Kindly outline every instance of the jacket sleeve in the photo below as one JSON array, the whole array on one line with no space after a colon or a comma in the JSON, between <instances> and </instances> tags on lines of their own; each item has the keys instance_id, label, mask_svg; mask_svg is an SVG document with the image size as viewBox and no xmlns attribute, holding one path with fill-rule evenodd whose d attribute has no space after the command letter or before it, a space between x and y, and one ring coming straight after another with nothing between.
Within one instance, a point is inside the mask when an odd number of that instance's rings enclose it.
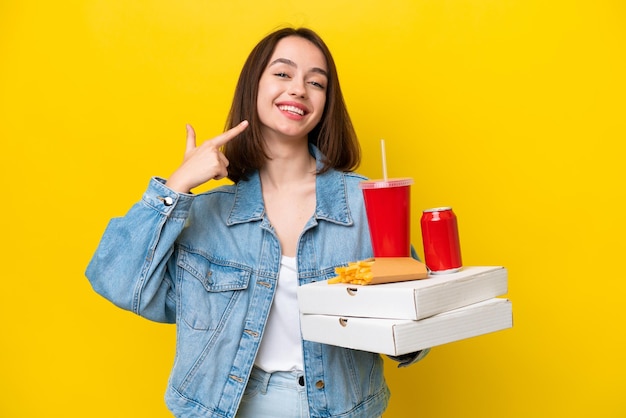
<instances>
[{"instance_id":1,"label":"jacket sleeve","mask_svg":"<svg viewBox=\"0 0 626 418\"><path fill-rule=\"evenodd\" d=\"M174 243L184 227L193 199L193 195L179 194L166 187L163 179L153 178L141 200L132 207L124 217L114 218L110 221L86 270L86 275L95 291L118 306L154 321L172 323L176 320L175 284L168 263L174 251Z\"/></svg>"}]
</instances>

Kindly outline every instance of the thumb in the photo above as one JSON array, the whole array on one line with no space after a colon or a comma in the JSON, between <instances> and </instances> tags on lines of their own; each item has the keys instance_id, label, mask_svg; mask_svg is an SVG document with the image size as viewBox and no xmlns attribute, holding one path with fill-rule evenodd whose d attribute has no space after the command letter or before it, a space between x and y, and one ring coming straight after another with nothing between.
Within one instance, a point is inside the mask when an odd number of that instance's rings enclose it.
<instances>
[{"instance_id":1,"label":"thumb","mask_svg":"<svg viewBox=\"0 0 626 418\"><path fill-rule=\"evenodd\" d=\"M196 148L196 139L195 132L193 128L190 124L186 124L186 130L187 134L186 141L186 149L185 153L186 155L191 152Z\"/></svg>"}]
</instances>

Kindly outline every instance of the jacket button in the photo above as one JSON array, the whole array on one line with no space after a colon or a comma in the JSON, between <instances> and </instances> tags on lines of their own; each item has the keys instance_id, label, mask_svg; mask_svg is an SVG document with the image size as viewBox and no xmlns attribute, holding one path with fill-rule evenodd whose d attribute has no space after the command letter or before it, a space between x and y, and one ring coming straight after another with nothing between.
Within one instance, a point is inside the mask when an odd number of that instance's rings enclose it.
<instances>
[{"instance_id":1,"label":"jacket button","mask_svg":"<svg viewBox=\"0 0 626 418\"><path fill-rule=\"evenodd\" d=\"M324 382L322 380L318 380L320 381L317 381L315 385L317 389L323 389L325 386Z\"/></svg>"},{"instance_id":2,"label":"jacket button","mask_svg":"<svg viewBox=\"0 0 626 418\"><path fill-rule=\"evenodd\" d=\"M163 202L165 206L171 206L174 202L172 198L168 196L169 197L163 197L159 196L158 199Z\"/></svg>"}]
</instances>

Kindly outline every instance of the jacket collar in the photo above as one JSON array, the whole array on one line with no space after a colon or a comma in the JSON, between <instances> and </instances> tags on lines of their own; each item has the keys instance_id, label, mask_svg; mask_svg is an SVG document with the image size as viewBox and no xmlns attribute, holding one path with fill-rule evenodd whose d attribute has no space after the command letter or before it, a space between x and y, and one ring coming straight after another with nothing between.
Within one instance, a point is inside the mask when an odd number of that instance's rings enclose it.
<instances>
[{"instance_id":1,"label":"jacket collar","mask_svg":"<svg viewBox=\"0 0 626 418\"><path fill-rule=\"evenodd\" d=\"M316 220L324 220L343 225L351 225L353 222L347 200L344 174L332 169L316 177L316 207L314 216ZM265 210L259 173L256 171L251 173L248 179L240 181L235 185L235 199L228 220L228 225L260 220L264 218ZM316 158L316 165L318 170L323 167L323 156L316 146L309 144L311 154Z\"/></svg>"}]
</instances>

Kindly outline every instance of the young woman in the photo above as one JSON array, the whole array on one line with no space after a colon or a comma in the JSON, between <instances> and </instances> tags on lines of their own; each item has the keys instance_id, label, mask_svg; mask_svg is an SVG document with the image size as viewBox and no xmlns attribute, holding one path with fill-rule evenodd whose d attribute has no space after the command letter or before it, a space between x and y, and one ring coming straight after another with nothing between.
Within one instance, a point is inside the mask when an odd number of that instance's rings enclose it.
<instances>
[{"instance_id":1,"label":"young woman","mask_svg":"<svg viewBox=\"0 0 626 418\"><path fill-rule=\"evenodd\" d=\"M300 334L296 289L300 285L333 277L335 267L373 256L359 182L364 178L352 172L360 163L360 149L344 103L333 58L321 38L311 30L285 28L270 34L254 48L242 69L229 117L229 131L197 146L193 129L188 125L186 150L182 165L166 180L153 177L142 199L122 218L112 219L86 272L95 290L119 306L151 320L178 324L176 356L165 399L173 414L180 417L379 417L385 409L390 395L384 379L382 358L377 354L303 341ZM196 196L190 190L211 180L225 177L235 182ZM424 351L399 360L405 365L421 359Z\"/></svg>"}]
</instances>

